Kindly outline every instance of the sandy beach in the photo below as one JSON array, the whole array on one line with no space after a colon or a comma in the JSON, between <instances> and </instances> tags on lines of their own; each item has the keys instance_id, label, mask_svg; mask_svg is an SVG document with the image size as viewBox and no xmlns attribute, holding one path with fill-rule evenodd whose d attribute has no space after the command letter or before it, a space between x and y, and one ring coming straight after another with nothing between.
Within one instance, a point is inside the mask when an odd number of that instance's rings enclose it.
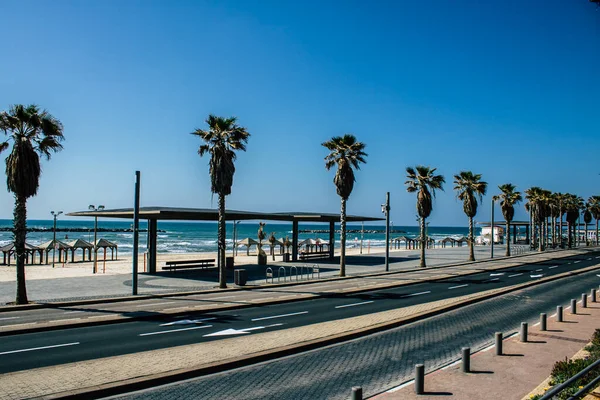
<instances>
[{"instance_id":1,"label":"sandy beach","mask_svg":"<svg viewBox=\"0 0 600 400\"><path fill-rule=\"evenodd\" d=\"M77 262L60 263L56 263L54 268L49 264L26 265L26 279L29 280L92 276L93 262ZM132 266L132 256L120 256L118 260L111 261L109 257L105 263L102 255L99 251L98 260L98 272L96 276L108 275L131 274ZM213 258L216 259L218 253L214 252L204 252L200 253L159 253L157 256L157 271L161 271L161 267L165 265L165 261L172 260L185 260ZM250 256L247 256L245 250L241 249L235 257L235 265L256 265L257 254L250 252ZM0 265L0 282L11 282L16 280L15 269L14 264L10 265ZM138 258L138 272L145 272L144 267L144 262L145 258L143 254ZM267 250L269 264L273 263L277 264L282 262L282 256L276 255L274 263ZM384 253L384 248L370 248L370 254ZM347 249L346 254L348 255L359 254L360 249ZM227 251L226 256L231 256L231 251ZM367 249L363 249L363 253L368 255Z\"/></svg>"}]
</instances>

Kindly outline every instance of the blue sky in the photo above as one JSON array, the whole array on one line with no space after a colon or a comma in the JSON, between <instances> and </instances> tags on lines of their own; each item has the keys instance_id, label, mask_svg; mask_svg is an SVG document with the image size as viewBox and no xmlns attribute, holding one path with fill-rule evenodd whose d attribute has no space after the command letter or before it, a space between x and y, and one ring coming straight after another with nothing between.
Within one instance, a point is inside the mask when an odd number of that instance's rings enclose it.
<instances>
[{"instance_id":1,"label":"blue sky","mask_svg":"<svg viewBox=\"0 0 600 400\"><path fill-rule=\"evenodd\" d=\"M321 142L350 131L367 144L368 162L357 174L357 183L348 203L348 213L378 216L387 191L391 191L391 217L395 225L415 224L415 196L405 192L405 167L420 164L436 167L446 178L445 192L438 193L430 225L464 225L468 221L452 189L452 176L463 169L482 174L492 196L500 183L512 182L521 190L534 186L587 196L600 194L599 119L600 11L586 0L510 0L501 2L447 1L197 1L1 1L3 54L0 64L0 110L16 103L37 103L60 119L65 127L64 150L44 164L39 194L28 202L30 218L50 219L50 210L78 211L94 203L116 208L133 206L134 170L142 171L142 206L217 207L209 189L208 159L197 156L198 139L188 133L201 126L209 113L226 116L235 115L251 134L247 152L238 156L232 194L226 199L228 208L263 211L339 211L339 200L332 182L334 172L324 169L325 150ZM0 190L0 218L12 218L13 195ZM475 220L489 220L489 195ZM520 206L515 218L526 218Z\"/></svg>"}]
</instances>

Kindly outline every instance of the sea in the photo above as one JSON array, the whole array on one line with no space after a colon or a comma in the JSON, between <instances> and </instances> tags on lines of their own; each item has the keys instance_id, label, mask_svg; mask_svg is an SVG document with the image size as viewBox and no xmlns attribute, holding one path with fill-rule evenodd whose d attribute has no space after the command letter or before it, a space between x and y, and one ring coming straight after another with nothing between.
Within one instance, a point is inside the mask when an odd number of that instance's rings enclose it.
<instances>
[{"instance_id":1,"label":"sea","mask_svg":"<svg viewBox=\"0 0 600 400\"><path fill-rule=\"evenodd\" d=\"M217 252L218 223L214 222L186 222L158 221L157 253ZM98 230L113 230L105 232L97 232L97 239L103 238L117 244L120 255L132 254L133 247L132 221L115 221L98 219ZM385 226L375 225L347 224L347 230L356 232L347 232L347 248L358 248L362 237L364 247L385 247ZM92 243L94 236L94 220L62 220L58 218L57 223L56 239L67 242L80 238ZM37 245L53 240L53 220L27 220L27 227L44 231L27 233L27 243ZM329 241L328 224L299 223L299 231L307 230L311 232L299 232L299 241L309 238ZM438 227L428 226L428 236L438 240L449 236L456 238L468 235L468 227ZM279 239L287 237L292 238L292 223L267 223L264 229L267 238L263 243L268 245L268 238L272 232ZM236 231L237 242L248 237L257 240L259 223L243 221L237 224ZM0 247L13 242L13 233L7 230L13 227L13 220L0 220ZM415 237L419 236L419 228L415 226L392 226L391 239L400 236ZM226 245L229 250L233 247L233 223L228 221ZM146 251L147 232L139 232L139 252ZM146 221L140 221L140 230L147 230ZM339 247L339 232L335 232L336 247ZM76 229L77 231L65 232L64 229ZM361 235L360 229L364 229L364 234ZM480 234L477 228L475 235ZM335 229L339 229L338 223Z\"/></svg>"}]
</instances>

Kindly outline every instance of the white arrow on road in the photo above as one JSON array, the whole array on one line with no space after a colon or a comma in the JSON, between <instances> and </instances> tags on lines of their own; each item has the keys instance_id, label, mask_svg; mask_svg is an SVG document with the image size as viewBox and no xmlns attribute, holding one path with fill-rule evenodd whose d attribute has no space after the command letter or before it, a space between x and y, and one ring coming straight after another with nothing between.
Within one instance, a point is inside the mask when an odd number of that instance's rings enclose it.
<instances>
[{"instance_id":1,"label":"white arrow on road","mask_svg":"<svg viewBox=\"0 0 600 400\"><path fill-rule=\"evenodd\" d=\"M255 330L259 330L271 327L279 326L284 325L280 323L278 324L274 324L266 326L262 326L250 328L240 329L232 329L232 328L205 335L202 336L204 337L223 336L234 335L247 334Z\"/></svg>"}]
</instances>

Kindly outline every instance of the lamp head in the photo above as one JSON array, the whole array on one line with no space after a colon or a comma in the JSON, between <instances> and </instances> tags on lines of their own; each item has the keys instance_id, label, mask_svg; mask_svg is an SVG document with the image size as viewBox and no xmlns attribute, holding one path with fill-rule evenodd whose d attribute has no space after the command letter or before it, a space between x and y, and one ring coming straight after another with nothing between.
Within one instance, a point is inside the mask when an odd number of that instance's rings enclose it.
<instances>
[{"instance_id":1,"label":"lamp head","mask_svg":"<svg viewBox=\"0 0 600 400\"><path fill-rule=\"evenodd\" d=\"M95 206L93 205L89 205L88 209L91 211L95 211Z\"/></svg>"},{"instance_id":2,"label":"lamp head","mask_svg":"<svg viewBox=\"0 0 600 400\"><path fill-rule=\"evenodd\" d=\"M51 211L51 215L55 215L55 212L53 211Z\"/></svg>"},{"instance_id":3,"label":"lamp head","mask_svg":"<svg viewBox=\"0 0 600 400\"><path fill-rule=\"evenodd\" d=\"M102 211L100 210L104 210L105 206L103 205L99 205L97 210Z\"/></svg>"},{"instance_id":4,"label":"lamp head","mask_svg":"<svg viewBox=\"0 0 600 400\"><path fill-rule=\"evenodd\" d=\"M381 209L382 213L384 213L385 215L386 210L386 206L385 204L381 204Z\"/></svg>"}]
</instances>

